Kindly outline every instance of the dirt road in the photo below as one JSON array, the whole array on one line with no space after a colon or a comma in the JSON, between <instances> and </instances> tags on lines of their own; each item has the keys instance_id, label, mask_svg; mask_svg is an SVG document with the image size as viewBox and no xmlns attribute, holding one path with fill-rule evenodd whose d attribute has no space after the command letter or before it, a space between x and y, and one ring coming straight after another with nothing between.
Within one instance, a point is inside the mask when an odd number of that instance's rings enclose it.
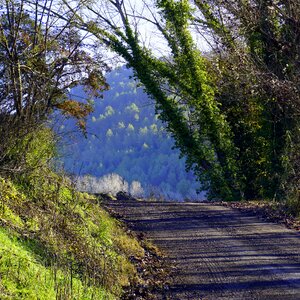
<instances>
[{"instance_id":1,"label":"dirt road","mask_svg":"<svg viewBox=\"0 0 300 300\"><path fill-rule=\"evenodd\" d=\"M208 204L143 202L133 201L113 201L108 205L118 213L122 214L124 219L134 230L143 232L166 254L169 261L177 266L166 299L200 299L276 299L280 300L289 299L300 299L300 234L277 224L262 222L255 216L248 215L226 207Z\"/></svg>"}]
</instances>

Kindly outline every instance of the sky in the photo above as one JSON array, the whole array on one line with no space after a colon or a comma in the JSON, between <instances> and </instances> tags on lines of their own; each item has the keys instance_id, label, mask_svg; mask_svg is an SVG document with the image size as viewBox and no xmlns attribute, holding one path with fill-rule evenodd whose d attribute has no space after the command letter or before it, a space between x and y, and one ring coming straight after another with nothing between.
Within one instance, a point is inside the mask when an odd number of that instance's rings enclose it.
<instances>
[{"instance_id":1,"label":"sky","mask_svg":"<svg viewBox=\"0 0 300 300\"><path fill-rule=\"evenodd\" d=\"M124 4L131 23L138 31L141 43L147 48L151 49L154 54L159 57L166 56L170 50L166 41L155 25L150 22L155 22L155 18L160 21L160 17L158 13L153 0L124 0ZM121 27L121 22L120 17L114 6L107 0L96 0L89 2L94 11L95 11L101 16L107 19L117 27ZM195 43L201 51L208 51L209 47L207 43L200 34L194 32L193 35ZM99 16L90 11L85 10L82 14L86 20L91 18L96 21L99 21ZM114 53L108 53L108 58L114 57Z\"/></svg>"}]
</instances>

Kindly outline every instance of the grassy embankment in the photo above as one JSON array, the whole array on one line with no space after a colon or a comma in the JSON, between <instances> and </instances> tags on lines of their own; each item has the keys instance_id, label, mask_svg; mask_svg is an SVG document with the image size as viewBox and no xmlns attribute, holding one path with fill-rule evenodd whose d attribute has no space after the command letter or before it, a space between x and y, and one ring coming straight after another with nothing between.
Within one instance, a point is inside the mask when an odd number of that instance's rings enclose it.
<instances>
[{"instance_id":1,"label":"grassy embankment","mask_svg":"<svg viewBox=\"0 0 300 300\"><path fill-rule=\"evenodd\" d=\"M0 177L0 299L119 299L124 287L138 280L135 268L129 260L133 257L140 258L144 256L144 251L136 240L126 234L118 222L110 217L101 207L97 199L87 194L77 192L70 181L64 177L52 171L48 162L53 153L51 131L43 130L26 144L26 163L30 168L22 175L9 178Z\"/></svg>"}]
</instances>

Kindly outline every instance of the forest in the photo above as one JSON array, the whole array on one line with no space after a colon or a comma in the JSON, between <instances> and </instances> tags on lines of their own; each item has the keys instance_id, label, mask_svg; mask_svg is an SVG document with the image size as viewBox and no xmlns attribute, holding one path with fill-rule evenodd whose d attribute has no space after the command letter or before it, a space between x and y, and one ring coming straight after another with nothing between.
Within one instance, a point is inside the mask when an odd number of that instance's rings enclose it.
<instances>
[{"instance_id":1,"label":"forest","mask_svg":"<svg viewBox=\"0 0 300 300\"><path fill-rule=\"evenodd\" d=\"M153 100L144 93L142 87L138 87L134 81L129 79L133 74L123 66L107 74L106 79L110 87L108 91L104 92L102 99L94 99L93 106L94 110L89 116L86 123L87 137L76 131L76 124L71 120L65 121L59 130L65 137L60 144L65 145L61 155L65 170L76 176L80 188L92 192L109 192L115 194L121 190L128 192L134 196L143 197L154 196L158 198L181 201L185 199L206 199L204 194L196 194L200 186L191 172L187 173L185 169L185 159L179 159L179 150L172 149L174 142L155 113ZM110 174L115 174L121 176L127 184L123 183L118 176L111 176L121 183L107 181L107 187L97 183L97 179L106 178ZM79 87L71 90L70 96L74 99L79 101L86 98L84 90ZM85 181L87 186L83 187Z\"/></svg>"},{"instance_id":2,"label":"forest","mask_svg":"<svg viewBox=\"0 0 300 300\"><path fill-rule=\"evenodd\" d=\"M300 212L300 159L299 155L300 137L299 117L300 107L300 2L296 0L102 0L95 1L80 0L0 0L0 237L0 299L35 299L37 294L44 295L39 299L70 299L76 291L77 298L119 299L124 287L136 279L136 271L130 257L143 257L143 251L138 243L102 210L95 197L78 191L70 173L98 175L117 173L136 187L158 186L159 192L171 199L194 197L198 188L212 201L244 201L253 200L280 203L296 217ZM71 162L70 157L61 158L62 153L67 154L70 146L79 165ZM143 101L154 104L155 109L143 105ZM47 285L41 285L43 278L48 278ZM69 135L69 131L76 131L74 139ZM111 95L111 104L106 100L105 95ZM66 171L59 161L65 161ZM127 160L134 155L132 164Z\"/></svg>"}]
</instances>

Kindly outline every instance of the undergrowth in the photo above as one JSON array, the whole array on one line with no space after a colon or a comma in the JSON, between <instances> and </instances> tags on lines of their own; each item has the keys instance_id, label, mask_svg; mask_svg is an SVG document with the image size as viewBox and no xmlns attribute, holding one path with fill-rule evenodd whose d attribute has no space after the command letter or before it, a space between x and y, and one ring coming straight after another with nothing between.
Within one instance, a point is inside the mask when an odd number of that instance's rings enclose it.
<instances>
[{"instance_id":1,"label":"undergrowth","mask_svg":"<svg viewBox=\"0 0 300 300\"><path fill-rule=\"evenodd\" d=\"M0 299L119 299L122 293L123 288L138 280L135 268L130 262L133 257L140 258L144 256L144 251L136 240L125 233L121 226L104 211L96 198L85 193L80 193L75 190L74 185L67 177L53 172L50 162L54 149L50 130L42 129L26 146L26 162L28 166L28 171L11 177L0 177Z\"/></svg>"}]
</instances>

